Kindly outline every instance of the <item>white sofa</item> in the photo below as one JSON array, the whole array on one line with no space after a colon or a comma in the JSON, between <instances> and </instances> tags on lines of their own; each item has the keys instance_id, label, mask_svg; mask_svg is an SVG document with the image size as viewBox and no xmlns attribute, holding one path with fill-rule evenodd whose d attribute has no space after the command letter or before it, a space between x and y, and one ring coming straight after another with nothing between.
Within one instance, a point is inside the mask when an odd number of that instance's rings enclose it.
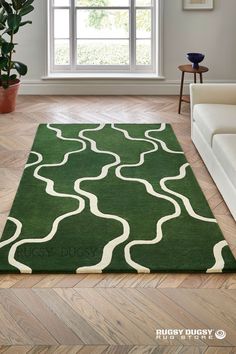
<instances>
[{"instance_id":1,"label":"white sofa","mask_svg":"<svg viewBox=\"0 0 236 354\"><path fill-rule=\"evenodd\" d=\"M191 113L191 137L196 147L211 175L223 197L235 220L236 220L236 84L190 84Z\"/></svg>"}]
</instances>

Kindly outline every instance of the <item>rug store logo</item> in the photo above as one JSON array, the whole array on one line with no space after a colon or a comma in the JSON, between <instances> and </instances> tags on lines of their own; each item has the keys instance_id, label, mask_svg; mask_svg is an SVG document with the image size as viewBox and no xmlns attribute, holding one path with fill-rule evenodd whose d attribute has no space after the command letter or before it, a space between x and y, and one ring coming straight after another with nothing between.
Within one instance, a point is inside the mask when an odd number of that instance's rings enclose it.
<instances>
[{"instance_id":1,"label":"rug store logo","mask_svg":"<svg viewBox=\"0 0 236 354\"><path fill-rule=\"evenodd\" d=\"M32 247L23 248L18 250L18 255L21 257L33 257L44 258L48 257L49 258L54 256L55 257L61 257L69 259L69 258L74 257L95 256L97 253L97 248L93 247L87 247L82 248L76 247L68 247L64 246L66 247L46 247L48 248L42 247L36 247L30 248Z\"/></svg>"},{"instance_id":2,"label":"rug store logo","mask_svg":"<svg viewBox=\"0 0 236 354\"><path fill-rule=\"evenodd\" d=\"M220 330L208 329L157 329L156 332L156 339L159 340L173 340L177 339L184 340L202 339L202 340L206 339L213 340L215 339L222 340L226 337L226 333L224 330L218 329Z\"/></svg>"}]
</instances>

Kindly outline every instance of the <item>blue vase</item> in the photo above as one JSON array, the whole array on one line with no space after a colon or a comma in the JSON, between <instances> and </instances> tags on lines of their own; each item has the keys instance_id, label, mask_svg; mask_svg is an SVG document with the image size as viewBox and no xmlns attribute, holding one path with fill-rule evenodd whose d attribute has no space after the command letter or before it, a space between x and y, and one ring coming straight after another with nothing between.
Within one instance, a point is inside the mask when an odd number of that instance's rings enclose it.
<instances>
[{"instance_id":1,"label":"blue vase","mask_svg":"<svg viewBox=\"0 0 236 354\"><path fill-rule=\"evenodd\" d=\"M192 63L192 68L195 69L199 69L199 64L197 63Z\"/></svg>"},{"instance_id":2,"label":"blue vase","mask_svg":"<svg viewBox=\"0 0 236 354\"><path fill-rule=\"evenodd\" d=\"M199 68L199 63L202 62L205 57L205 55L200 53L187 53L187 57L188 59L192 64L192 68L198 70Z\"/></svg>"}]
</instances>

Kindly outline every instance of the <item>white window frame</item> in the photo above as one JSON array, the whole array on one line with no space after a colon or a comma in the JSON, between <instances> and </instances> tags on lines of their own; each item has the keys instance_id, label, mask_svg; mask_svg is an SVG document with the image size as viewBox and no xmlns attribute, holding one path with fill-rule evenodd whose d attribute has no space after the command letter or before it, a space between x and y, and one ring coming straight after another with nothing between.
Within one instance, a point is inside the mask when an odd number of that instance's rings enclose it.
<instances>
[{"instance_id":1,"label":"white window frame","mask_svg":"<svg viewBox=\"0 0 236 354\"><path fill-rule=\"evenodd\" d=\"M130 47L130 65L76 65L76 42L77 40L75 30L76 32L76 21L75 0L70 0L71 5L67 7L57 7L53 6L53 0L48 0L48 76L57 74L68 74L76 77L78 74L91 73L98 74L105 73L110 74L114 73L121 74L153 74L162 77L162 28L163 24L162 20L163 16L163 9L162 0L152 0L153 4L152 7L148 6L135 6L135 0L130 0L130 7L90 7L93 9L118 9L120 10L125 9L133 12L134 16L130 16L130 33L129 37ZM54 9L69 9L70 15L70 58L71 62L70 65L54 65L54 18L53 13ZM151 37L152 44L151 65L135 65L136 57L136 19L135 17L136 13L135 9L151 9L152 22ZM80 9L86 9L89 7L77 7Z\"/></svg>"}]
</instances>

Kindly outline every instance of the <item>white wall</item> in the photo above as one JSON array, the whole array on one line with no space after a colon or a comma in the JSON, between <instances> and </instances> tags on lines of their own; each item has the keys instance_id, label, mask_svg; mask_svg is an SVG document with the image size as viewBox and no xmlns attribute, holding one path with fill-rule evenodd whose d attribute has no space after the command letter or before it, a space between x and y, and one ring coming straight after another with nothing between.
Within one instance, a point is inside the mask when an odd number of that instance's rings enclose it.
<instances>
[{"instance_id":1,"label":"white wall","mask_svg":"<svg viewBox=\"0 0 236 354\"><path fill-rule=\"evenodd\" d=\"M203 64L211 68L207 77L210 80L236 80L236 0L214 0L214 11L182 11L182 0L164 0L165 5L164 10L164 57L166 78L169 80L177 79L178 75L176 68L177 64L184 62L184 54L188 52L195 51L205 53L206 57Z\"/></svg>"},{"instance_id":2,"label":"white wall","mask_svg":"<svg viewBox=\"0 0 236 354\"><path fill-rule=\"evenodd\" d=\"M178 94L180 73L176 67L186 62L185 53L192 51L198 51L207 54L204 64L210 68L210 72L204 75L205 82L236 82L236 0L214 0L214 11L182 11L182 0L164 0L164 44L163 52L164 72L165 80L142 79L142 80L124 80L104 79L96 80L92 79L68 80L61 81L57 80L42 80L41 78L46 75L46 50L47 46L46 19L46 0L35 0L35 11L28 16L33 20L33 25L24 27L18 36L19 48L17 48L17 59L28 64L29 72L26 78L24 78L21 93L34 94L97 94L101 93L108 94ZM192 77L188 75L187 79L191 81Z\"/></svg>"}]
</instances>

